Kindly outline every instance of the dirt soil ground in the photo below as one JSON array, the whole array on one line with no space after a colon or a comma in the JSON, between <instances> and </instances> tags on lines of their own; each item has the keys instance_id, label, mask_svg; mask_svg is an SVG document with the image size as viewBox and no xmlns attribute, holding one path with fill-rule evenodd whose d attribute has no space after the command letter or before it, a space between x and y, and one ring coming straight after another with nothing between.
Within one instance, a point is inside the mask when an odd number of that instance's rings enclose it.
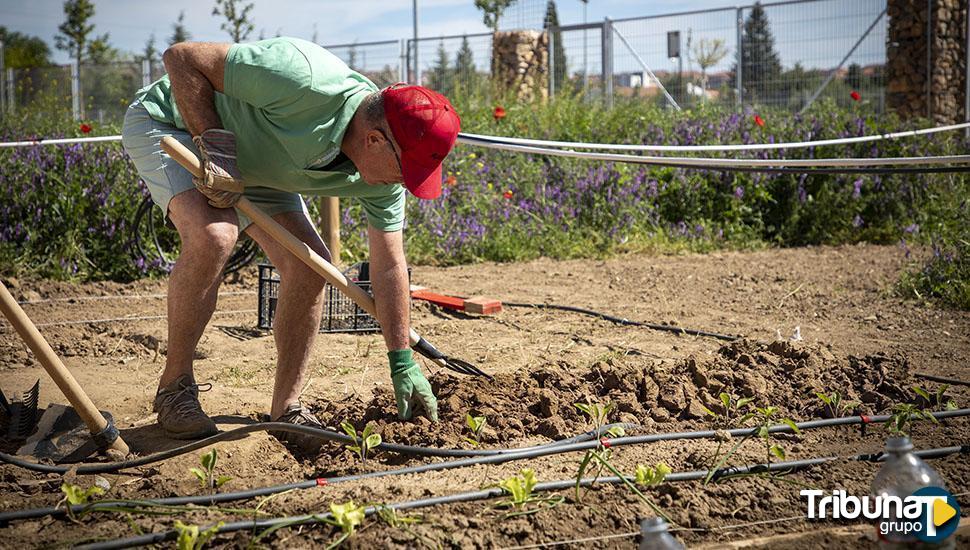
<instances>
[{"instance_id":1,"label":"dirt soil ground","mask_svg":"<svg viewBox=\"0 0 970 550\"><path fill-rule=\"evenodd\" d=\"M626 326L573 313L529 308L508 308L496 316L474 317L415 302L412 311L414 328L443 351L471 362L496 375L492 381L462 377L427 364L440 401L440 423L397 421L381 336L328 333L316 339L303 401L331 428L346 420L361 428L370 421L389 442L469 449L464 421L468 411L489 420L481 439L484 447L520 447L572 436L592 427L573 404L586 401L617 404L610 421L638 424L630 435L708 429L715 425L703 408L719 410L719 392L753 398L752 406L777 406L780 415L799 421L831 415L814 393L840 392L856 414L883 414L899 403L921 404L911 389L916 384L935 392L941 385L915 377L918 372L970 381L970 315L897 298L891 288L908 260L895 247L849 246L662 257L634 255L603 261L551 261L414 269L413 282L443 293L490 296L508 302L554 303L588 308L631 319L744 336L735 343ZM143 455L178 446L155 426L151 403L166 351L165 280L79 285L9 280L15 295L100 409L111 411L133 452ZM873 529L846 530L852 523L806 521L803 487L866 494L878 465L842 460L775 479L758 474L711 483L673 481L645 491L676 523L676 535L689 546L724 547L728 543L760 538L759 548L874 547ZM413 510L420 522L395 526L371 517L346 544L352 547L515 547L582 539L578 547L633 547L640 518L654 513L625 487L599 485L580 495L562 490L562 503L535 513L508 517L496 499ZM276 353L271 333L256 330L256 272L254 268L224 284L217 311L197 351L196 378L213 386L201 396L204 408L226 430L254 421L269 409ZM388 503L481 489L529 467L541 482L575 477L582 453L566 453L522 461L335 484L283 494L261 505L272 516L325 512L332 502ZM349 450L330 444L319 457L296 457L275 439L261 432L220 444L217 471L232 477L221 492L448 460L379 453L362 464ZM198 525L252 518L201 508L170 515L95 513L75 521L47 518L0 525L1 547L57 547L172 528L176 519ZM145 499L204 493L188 469L198 465L200 450L160 463L103 476L112 487L103 498ZM880 451L887 433L880 425L861 432L858 427L827 428L776 437L790 460ZM708 469L719 446L714 440L689 440L612 448L612 462L624 472L663 461L675 471ZM0 386L8 397L25 391L39 378L41 407L66 401L8 324L0 323ZM62 477L0 464L0 512L54 505L60 500ZM970 418L916 426L913 435L917 449L970 443ZM317 548L336 539L339 533L328 525L281 529L259 541L272 547ZM970 459L964 454L931 461L954 494L970 488ZM728 462L736 466L764 462L766 451L760 440L748 440ZM254 542L252 529L214 538L213 545L239 547ZM950 386L945 395L962 407L970 405L970 387ZM96 483L95 476L65 476L85 488ZM252 509L260 502L252 499L223 506ZM964 517L970 513L970 497L961 496ZM1 450L11 453L18 445L5 439Z\"/></svg>"}]
</instances>

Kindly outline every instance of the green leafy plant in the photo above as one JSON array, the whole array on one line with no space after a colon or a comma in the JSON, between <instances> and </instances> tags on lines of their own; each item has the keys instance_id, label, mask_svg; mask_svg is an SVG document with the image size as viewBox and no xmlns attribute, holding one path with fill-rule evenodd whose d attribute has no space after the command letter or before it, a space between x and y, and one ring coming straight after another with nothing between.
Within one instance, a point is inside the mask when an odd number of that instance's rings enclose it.
<instances>
[{"instance_id":1,"label":"green leafy plant","mask_svg":"<svg viewBox=\"0 0 970 550\"><path fill-rule=\"evenodd\" d=\"M538 482L534 470L527 468L520 470L519 474L511 476L499 482L497 486L507 493L510 498L497 503L496 506L510 508L514 511L505 514L503 518L532 514L557 505L562 502L563 497L557 495L549 498L541 498L533 494L533 490ZM526 509L531 504L538 504L536 508Z\"/></svg>"},{"instance_id":2,"label":"green leafy plant","mask_svg":"<svg viewBox=\"0 0 970 550\"><path fill-rule=\"evenodd\" d=\"M953 410L957 409L957 403L951 398L946 397L945 393L949 388L949 384L944 384L938 388L936 392L932 394L927 390L917 385L912 388L915 393L926 403L926 407L937 409Z\"/></svg>"},{"instance_id":3,"label":"green leafy plant","mask_svg":"<svg viewBox=\"0 0 970 550\"><path fill-rule=\"evenodd\" d=\"M355 444L346 447L356 453L362 462L366 462L367 457L371 451L382 443L382 438L380 434L374 432L373 427L369 422L365 427L362 433L359 435L354 426L347 421L342 421L341 427L347 435L355 440Z\"/></svg>"},{"instance_id":4,"label":"green leafy plant","mask_svg":"<svg viewBox=\"0 0 970 550\"><path fill-rule=\"evenodd\" d=\"M777 418L778 408L773 406L768 406L761 408L756 408L754 412L746 414L745 417L757 418L759 422L756 432L757 437L761 439L766 449L767 463L770 467L772 456L774 456L781 460L786 459L786 453L784 449L780 444L776 443L770 431L770 426L776 422L787 424L792 429L794 433L801 433L796 424L790 418Z\"/></svg>"},{"instance_id":5,"label":"green leafy plant","mask_svg":"<svg viewBox=\"0 0 970 550\"><path fill-rule=\"evenodd\" d=\"M472 433L472 437L465 437L464 440L470 443L477 448L480 444L481 435L487 423L487 420L485 416L474 416L470 413L467 412L465 422L466 426Z\"/></svg>"},{"instance_id":6,"label":"green leafy plant","mask_svg":"<svg viewBox=\"0 0 970 550\"><path fill-rule=\"evenodd\" d=\"M603 432L603 428L606 424L609 416L615 408L615 403L602 404L597 402L588 402L586 403L575 403L574 406L588 417L595 430L597 439L601 437Z\"/></svg>"},{"instance_id":7,"label":"green leafy plant","mask_svg":"<svg viewBox=\"0 0 970 550\"><path fill-rule=\"evenodd\" d=\"M829 411L830 417L835 418L845 416L853 410L859 404L852 401L846 401L838 391L834 391L829 394L818 392L815 394L822 402Z\"/></svg>"},{"instance_id":8,"label":"green leafy plant","mask_svg":"<svg viewBox=\"0 0 970 550\"><path fill-rule=\"evenodd\" d=\"M185 524L179 520L175 520L174 529L178 532L178 536L176 540L176 546L178 550L198 550L204 547L218 532L218 531L225 522L221 522L203 531L196 525L189 525Z\"/></svg>"},{"instance_id":9,"label":"green leafy plant","mask_svg":"<svg viewBox=\"0 0 970 550\"><path fill-rule=\"evenodd\" d=\"M898 435L910 435L911 428L915 421L925 420L935 424L940 423L931 413L913 404L903 403L894 406L889 420L886 425L886 428L890 433Z\"/></svg>"},{"instance_id":10,"label":"green leafy plant","mask_svg":"<svg viewBox=\"0 0 970 550\"><path fill-rule=\"evenodd\" d=\"M658 485L664 481L667 475L672 472L671 468L664 462L659 462L653 468L642 464L637 464L635 472L635 476L636 484L645 487L652 487Z\"/></svg>"},{"instance_id":11,"label":"green leafy plant","mask_svg":"<svg viewBox=\"0 0 970 550\"><path fill-rule=\"evenodd\" d=\"M718 397L722 405L722 412L718 413L702 405L701 406L705 413L712 417L716 426L729 427L735 425L740 419L740 414L754 399L749 397L743 398L738 398L725 392L721 392Z\"/></svg>"},{"instance_id":12,"label":"green leafy plant","mask_svg":"<svg viewBox=\"0 0 970 550\"><path fill-rule=\"evenodd\" d=\"M75 506L88 504L91 498L95 496L99 496L105 493L104 489L95 485L85 489L79 486L67 482L63 482L60 489L65 496L58 502L57 506L66 503L66 512L69 518L73 521L77 521L77 517L70 506Z\"/></svg>"},{"instance_id":13,"label":"green leafy plant","mask_svg":"<svg viewBox=\"0 0 970 550\"><path fill-rule=\"evenodd\" d=\"M215 475L215 470L217 462L217 451L213 448L209 452L203 453L200 457L200 461L202 468L190 468L190 472L196 476L200 482L201 486L208 489L212 492L226 483L231 480L231 477L226 475Z\"/></svg>"},{"instance_id":14,"label":"green leafy plant","mask_svg":"<svg viewBox=\"0 0 970 550\"><path fill-rule=\"evenodd\" d=\"M393 528L398 528L414 537L424 546L431 548L438 548L434 541L410 528L413 525L419 524L424 521L422 515L412 516L399 514L397 510L386 505L382 505L377 508L378 517L388 525Z\"/></svg>"}]
</instances>

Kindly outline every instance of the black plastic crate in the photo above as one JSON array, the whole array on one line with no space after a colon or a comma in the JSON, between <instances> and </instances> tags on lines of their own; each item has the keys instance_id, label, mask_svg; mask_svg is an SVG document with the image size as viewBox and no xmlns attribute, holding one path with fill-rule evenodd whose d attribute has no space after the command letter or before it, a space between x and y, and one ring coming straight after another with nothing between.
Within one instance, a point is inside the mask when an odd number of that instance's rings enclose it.
<instances>
[{"instance_id":1,"label":"black plastic crate","mask_svg":"<svg viewBox=\"0 0 970 550\"><path fill-rule=\"evenodd\" d=\"M320 333L348 333L380 332L379 322L358 306L348 297L331 285L327 283L324 294L324 307L321 319ZM272 329L275 314L280 278L272 264L259 264L258 306L258 328L263 329ZM344 274L349 280L353 281L365 291L372 295L367 262L351 266Z\"/></svg>"}]
</instances>

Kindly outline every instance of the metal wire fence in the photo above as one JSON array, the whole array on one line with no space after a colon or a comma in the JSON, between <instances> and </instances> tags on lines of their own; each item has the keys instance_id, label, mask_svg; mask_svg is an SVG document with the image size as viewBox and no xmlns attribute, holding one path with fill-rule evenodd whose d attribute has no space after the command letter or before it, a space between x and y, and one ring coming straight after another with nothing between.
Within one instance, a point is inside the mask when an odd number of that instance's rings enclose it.
<instances>
[{"instance_id":1,"label":"metal wire fence","mask_svg":"<svg viewBox=\"0 0 970 550\"><path fill-rule=\"evenodd\" d=\"M876 112L885 111L888 35L887 0L792 0L781 2L562 26L550 29L551 45L550 92L583 94L592 100L639 100L680 107L709 103L733 106L768 105L799 111L824 97L844 106L856 101L854 92ZM489 88L492 58L492 33L328 45L324 47L382 87L399 81L419 82L447 94L485 92ZM5 71L0 97L8 111L39 102L51 110L66 110L78 118L118 122L137 89L165 74L161 62L121 63L105 66L69 66ZM512 8L500 22L500 28L542 28L546 3L530 0Z\"/></svg>"}]
</instances>

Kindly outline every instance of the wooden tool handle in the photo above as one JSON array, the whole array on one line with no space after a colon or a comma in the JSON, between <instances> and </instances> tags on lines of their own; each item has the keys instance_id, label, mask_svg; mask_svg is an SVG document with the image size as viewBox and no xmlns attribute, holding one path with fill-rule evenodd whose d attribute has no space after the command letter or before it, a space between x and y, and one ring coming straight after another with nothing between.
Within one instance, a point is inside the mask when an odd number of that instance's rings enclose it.
<instances>
[{"instance_id":1,"label":"wooden tool handle","mask_svg":"<svg viewBox=\"0 0 970 550\"><path fill-rule=\"evenodd\" d=\"M0 282L0 310L13 326L40 362L46 371L93 434L97 434L103 431L107 425L107 421L85 393L79 384L4 285ZM127 445L119 435L110 447L127 455L130 451Z\"/></svg>"},{"instance_id":2,"label":"wooden tool handle","mask_svg":"<svg viewBox=\"0 0 970 550\"><path fill-rule=\"evenodd\" d=\"M376 319L378 319L373 298L365 291L349 280L335 267L243 196L235 206L258 226L336 288L348 296L359 306ZM193 153L174 138L167 136L162 138L161 144L163 149L167 153L181 165L197 177L201 177L201 165L198 159ZM416 344L421 338L411 329L409 335L410 345Z\"/></svg>"}]
</instances>

